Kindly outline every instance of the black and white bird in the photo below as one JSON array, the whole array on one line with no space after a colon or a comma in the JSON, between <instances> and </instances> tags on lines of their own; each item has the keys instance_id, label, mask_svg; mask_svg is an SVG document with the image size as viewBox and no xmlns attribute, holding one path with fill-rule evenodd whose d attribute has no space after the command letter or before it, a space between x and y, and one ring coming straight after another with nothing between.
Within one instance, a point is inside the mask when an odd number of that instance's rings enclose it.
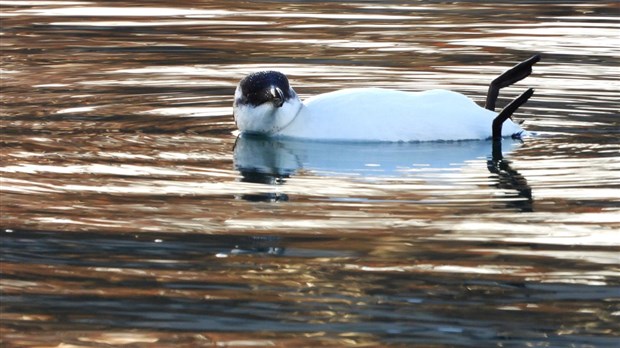
<instances>
[{"instance_id":1,"label":"black and white bird","mask_svg":"<svg viewBox=\"0 0 620 348\"><path fill-rule=\"evenodd\" d=\"M302 102L283 73L275 71L263 71L250 74L241 80L235 92L233 108L235 122L242 134L258 134L270 137L296 138L326 141L385 141L389 142L469 140L521 136L526 131L509 118L516 109L528 100L534 89L529 89L498 113L494 111L499 90L525 78L531 74L533 65L540 60L540 55L535 55L503 73L490 84L485 107L481 107L465 95L453 91L437 89L419 92L410 92L378 88L360 88L346 89L314 96Z\"/></svg>"}]
</instances>

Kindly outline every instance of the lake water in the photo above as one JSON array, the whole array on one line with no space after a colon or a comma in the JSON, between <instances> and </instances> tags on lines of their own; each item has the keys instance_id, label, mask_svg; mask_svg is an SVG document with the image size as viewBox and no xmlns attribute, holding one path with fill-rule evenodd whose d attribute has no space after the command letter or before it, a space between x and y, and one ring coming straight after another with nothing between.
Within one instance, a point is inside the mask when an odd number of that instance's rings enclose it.
<instances>
[{"instance_id":1,"label":"lake water","mask_svg":"<svg viewBox=\"0 0 620 348\"><path fill-rule=\"evenodd\" d=\"M0 345L8 347L266 347L525 347L616 347L620 341L620 8L615 1L500 1L496 3L424 1L252 1L103 2L79 1L2 1L2 89L1 304ZM414 91L436 88L457 90L482 103L489 82L498 74L536 52L543 56L531 77L501 92L501 106L531 86L537 93L514 117L535 135L520 142L506 139L494 158L490 141L442 143L338 144L236 138L231 106L235 85L245 74L265 68L285 72L302 98L345 87L375 86Z\"/></svg>"}]
</instances>

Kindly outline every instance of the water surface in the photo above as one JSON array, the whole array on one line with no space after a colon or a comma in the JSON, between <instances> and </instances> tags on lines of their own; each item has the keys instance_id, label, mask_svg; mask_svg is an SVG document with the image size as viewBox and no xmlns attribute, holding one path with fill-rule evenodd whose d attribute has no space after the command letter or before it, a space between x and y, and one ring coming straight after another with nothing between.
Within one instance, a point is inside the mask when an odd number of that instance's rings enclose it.
<instances>
[{"instance_id":1,"label":"water surface","mask_svg":"<svg viewBox=\"0 0 620 348\"><path fill-rule=\"evenodd\" d=\"M614 347L620 339L620 143L618 119L620 81L618 5L613 2L500 1L490 5L477 2L319 1L190 2L2 1L1 188L1 342L8 347L211 346L382 346L481 347L485 346ZM457 90L482 103L489 82L499 73L536 52L544 57L528 79L502 91L501 106L531 86L537 92L515 116L534 136L520 142L506 140L494 157L490 142L386 144L329 144L236 138L231 105L236 82L249 72L271 68L285 72L302 98L346 87L375 86L414 91L436 88Z\"/></svg>"}]
</instances>

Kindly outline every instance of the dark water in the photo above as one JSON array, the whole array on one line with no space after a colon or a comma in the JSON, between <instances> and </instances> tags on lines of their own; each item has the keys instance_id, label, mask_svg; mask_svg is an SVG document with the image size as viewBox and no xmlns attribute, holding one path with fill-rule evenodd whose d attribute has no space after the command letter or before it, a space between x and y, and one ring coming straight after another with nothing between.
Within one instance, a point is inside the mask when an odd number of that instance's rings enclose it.
<instances>
[{"instance_id":1,"label":"dark water","mask_svg":"<svg viewBox=\"0 0 620 348\"><path fill-rule=\"evenodd\" d=\"M386 346L403 347L616 347L620 341L620 147L618 110L620 105L620 7L614 1L502 1L491 4L476 2L319 1L185 2L2 1L2 122L1 345L8 347L248 347ZM503 157L493 156L490 142L394 144L329 144L235 138L231 104L235 85L247 73L266 68L284 71L302 98L344 87L375 86L415 91L432 88L449 88L483 101L488 82L505 69L537 52L543 54L531 77L501 92L501 105L531 86L537 93L515 116L537 135L519 142L505 140Z\"/></svg>"}]
</instances>

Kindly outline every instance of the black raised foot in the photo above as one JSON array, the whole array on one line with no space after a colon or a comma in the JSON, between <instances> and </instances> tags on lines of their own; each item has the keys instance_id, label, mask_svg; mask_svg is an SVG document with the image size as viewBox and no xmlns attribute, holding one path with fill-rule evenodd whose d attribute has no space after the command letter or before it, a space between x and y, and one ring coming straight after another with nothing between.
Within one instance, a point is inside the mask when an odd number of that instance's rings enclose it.
<instances>
[{"instance_id":1,"label":"black raised foot","mask_svg":"<svg viewBox=\"0 0 620 348\"><path fill-rule=\"evenodd\" d=\"M527 102L534 92L534 88L530 88L523 93L509 104L505 107L502 110L498 115L493 121L492 126L492 136L493 140L500 140L502 136L502 126L505 121L522 105Z\"/></svg>"},{"instance_id":2,"label":"black raised foot","mask_svg":"<svg viewBox=\"0 0 620 348\"><path fill-rule=\"evenodd\" d=\"M509 69L496 78L490 83L485 104L485 108L489 110L494 111L499 92L500 89L511 85L525 78L531 74L533 65L541 60L541 56L537 54Z\"/></svg>"}]
</instances>

